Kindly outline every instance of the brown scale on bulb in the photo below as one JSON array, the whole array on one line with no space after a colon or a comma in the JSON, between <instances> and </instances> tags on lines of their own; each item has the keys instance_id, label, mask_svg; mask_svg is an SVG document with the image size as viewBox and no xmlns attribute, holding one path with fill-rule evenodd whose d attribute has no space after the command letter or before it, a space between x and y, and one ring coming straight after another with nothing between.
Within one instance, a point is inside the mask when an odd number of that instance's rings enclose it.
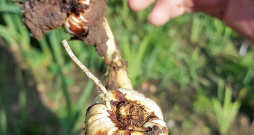
<instances>
[{"instance_id":1,"label":"brown scale on bulb","mask_svg":"<svg viewBox=\"0 0 254 135\"><path fill-rule=\"evenodd\" d=\"M72 13L70 14L65 22L64 27L67 32L73 35L85 35L88 31L87 23L88 21L81 15L84 13L80 12L75 12L77 13Z\"/></svg>"},{"instance_id":2,"label":"brown scale on bulb","mask_svg":"<svg viewBox=\"0 0 254 135\"><path fill-rule=\"evenodd\" d=\"M66 32L75 36L79 36L86 35L88 31L88 21L85 17L85 14L88 12L89 8L90 0L77 0L73 3L70 3L69 8L70 8L68 12L68 16L63 26Z\"/></svg>"}]
</instances>

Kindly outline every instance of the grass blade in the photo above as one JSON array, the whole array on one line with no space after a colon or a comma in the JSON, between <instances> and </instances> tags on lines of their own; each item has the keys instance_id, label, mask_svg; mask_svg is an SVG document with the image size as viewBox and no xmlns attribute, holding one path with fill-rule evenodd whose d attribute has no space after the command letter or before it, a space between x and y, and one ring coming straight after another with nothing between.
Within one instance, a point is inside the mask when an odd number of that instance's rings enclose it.
<instances>
[{"instance_id":1,"label":"grass blade","mask_svg":"<svg viewBox=\"0 0 254 135\"><path fill-rule=\"evenodd\" d=\"M2 101L0 96L0 134L3 135L7 135L7 129L8 131L7 122L7 117Z\"/></svg>"}]
</instances>

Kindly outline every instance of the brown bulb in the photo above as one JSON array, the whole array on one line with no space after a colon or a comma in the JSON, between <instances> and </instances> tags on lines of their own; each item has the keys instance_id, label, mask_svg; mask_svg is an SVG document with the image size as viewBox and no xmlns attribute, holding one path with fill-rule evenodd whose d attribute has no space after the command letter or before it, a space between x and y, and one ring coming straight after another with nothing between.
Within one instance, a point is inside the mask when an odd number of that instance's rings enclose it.
<instances>
[{"instance_id":1,"label":"brown bulb","mask_svg":"<svg viewBox=\"0 0 254 135\"><path fill-rule=\"evenodd\" d=\"M72 13L70 14L64 24L64 28L66 31L67 32L73 35L82 35L86 34L88 30L87 23L88 22L82 15L84 14L81 12L77 13L79 14Z\"/></svg>"},{"instance_id":2,"label":"brown bulb","mask_svg":"<svg viewBox=\"0 0 254 135\"><path fill-rule=\"evenodd\" d=\"M103 94L100 95L95 99L94 104L87 109L86 119L85 124L86 124L85 131L85 135L167 135L168 131L167 126L164 120L162 112L159 106L152 100L146 97L142 94L134 90L124 89L120 88L116 90L108 90L108 98L110 102L111 109L108 108L105 103L105 99Z\"/></svg>"}]
</instances>

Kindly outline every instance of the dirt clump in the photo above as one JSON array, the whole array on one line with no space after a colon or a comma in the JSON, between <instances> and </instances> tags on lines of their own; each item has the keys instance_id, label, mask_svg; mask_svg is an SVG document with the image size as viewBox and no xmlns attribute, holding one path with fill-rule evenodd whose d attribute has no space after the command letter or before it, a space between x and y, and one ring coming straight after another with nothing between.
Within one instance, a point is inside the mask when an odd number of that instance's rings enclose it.
<instances>
[{"instance_id":1,"label":"dirt clump","mask_svg":"<svg viewBox=\"0 0 254 135\"><path fill-rule=\"evenodd\" d=\"M92 1L90 5L90 6L85 14L83 14L84 18L86 18L88 21L88 25L87 23L88 29L88 34L84 36L77 36L77 38L83 40L86 44L93 45L95 46L96 50L96 51L100 56L104 56L105 55L107 51L107 47L106 43L108 39L105 29L103 25L105 14L107 10L107 6L105 0L98 0L96 1Z\"/></svg>"},{"instance_id":2,"label":"dirt clump","mask_svg":"<svg viewBox=\"0 0 254 135\"><path fill-rule=\"evenodd\" d=\"M48 33L53 29L55 29L63 25L64 22L67 16L66 12L62 12L61 10L61 6L62 0L44 0L40 1L36 0L26 0L23 5L23 13L24 11L23 21L26 25L31 31L31 36L32 36L39 40L40 39L42 38L43 33Z\"/></svg>"},{"instance_id":3,"label":"dirt clump","mask_svg":"<svg viewBox=\"0 0 254 135\"><path fill-rule=\"evenodd\" d=\"M44 33L48 33L52 30L64 25L65 22L70 14L73 13L80 17L80 15L88 21L85 24L89 31L85 34L80 35L78 34L73 34L73 37L70 39L76 39L83 40L87 44L95 46L97 52L100 56L104 56L107 50L107 46L106 44L108 37L103 26L104 19L107 9L106 0L91 0L91 3L88 5L86 5L79 3L75 0L40 0L42 1L36 0L26 0L23 5L23 9L24 13L23 20L26 25L31 31L31 35L37 39L41 39ZM81 12L83 14L77 14Z\"/></svg>"}]
</instances>

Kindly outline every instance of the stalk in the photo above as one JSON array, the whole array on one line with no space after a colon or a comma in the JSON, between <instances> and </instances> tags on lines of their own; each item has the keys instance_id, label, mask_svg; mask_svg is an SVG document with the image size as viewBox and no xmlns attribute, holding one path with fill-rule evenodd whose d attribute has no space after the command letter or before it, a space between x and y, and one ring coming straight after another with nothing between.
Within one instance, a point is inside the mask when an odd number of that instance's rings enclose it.
<instances>
[{"instance_id":1,"label":"stalk","mask_svg":"<svg viewBox=\"0 0 254 135\"><path fill-rule=\"evenodd\" d=\"M132 85L127 72L126 70L127 66L127 62L126 62L122 59L121 54L115 42L115 40L112 32L108 23L107 19L104 16L104 19L103 26L109 39L108 40L106 43L107 47L107 52L105 56L104 57L105 63L109 66L108 70L109 76L107 80L106 88L109 89L116 89L117 87L129 89L133 89Z\"/></svg>"}]
</instances>

